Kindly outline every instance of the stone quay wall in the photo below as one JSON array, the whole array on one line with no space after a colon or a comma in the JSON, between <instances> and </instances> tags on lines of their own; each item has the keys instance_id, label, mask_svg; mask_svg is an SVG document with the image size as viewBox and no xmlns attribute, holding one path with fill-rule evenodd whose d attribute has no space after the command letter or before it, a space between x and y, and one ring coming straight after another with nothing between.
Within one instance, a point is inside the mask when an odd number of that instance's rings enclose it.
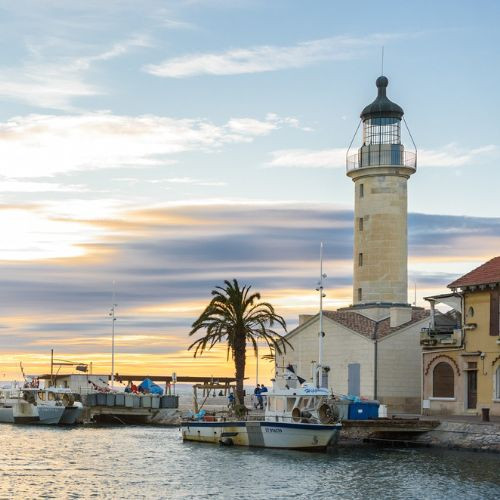
<instances>
[{"instance_id":1,"label":"stone quay wall","mask_svg":"<svg viewBox=\"0 0 500 500\"><path fill-rule=\"evenodd\" d=\"M405 441L419 445L453 449L460 449L500 453L500 423L441 421L417 420L405 422L401 420L395 422L388 420L369 421L344 421L340 437L340 444L347 444L355 442L360 443L367 439L374 438L398 441Z\"/></svg>"}]
</instances>

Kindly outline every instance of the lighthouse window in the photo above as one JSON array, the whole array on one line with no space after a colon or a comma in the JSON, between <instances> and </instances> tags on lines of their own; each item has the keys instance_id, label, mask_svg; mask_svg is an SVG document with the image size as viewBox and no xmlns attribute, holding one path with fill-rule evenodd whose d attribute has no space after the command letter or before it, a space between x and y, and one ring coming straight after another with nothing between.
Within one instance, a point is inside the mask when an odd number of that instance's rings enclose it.
<instances>
[{"instance_id":1,"label":"lighthouse window","mask_svg":"<svg viewBox=\"0 0 500 500\"><path fill-rule=\"evenodd\" d=\"M360 267L363 266L363 253L359 253L358 258L358 264Z\"/></svg>"},{"instance_id":2,"label":"lighthouse window","mask_svg":"<svg viewBox=\"0 0 500 500\"><path fill-rule=\"evenodd\" d=\"M400 120L396 118L386 117L381 118L373 118L365 120L363 128L364 142L365 145L378 144L400 144Z\"/></svg>"},{"instance_id":3,"label":"lighthouse window","mask_svg":"<svg viewBox=\"0 0 500 500\"><path fill-rule=\"evenodd\" d=\"M364 196L364 184L360 184L359 189L359 194L360 198L363 198Z\"/></svg>"},{"instance_id":4,"label":"lighthouse window","mask_svg":"<svg viewBox=\"0 0 500 500\"><path fill-rule=\"evenodd\" d=\"M359 231L363 231L363 225L364 221L363 217L359 217L361 218L358 218L358 227Z\"/></svg>"},{"instance_id":5,"label":"lighthouse window","mask_svg":"<svg viewBox=\"0 0 500 500\"><path fill-rule=\"evenodd\" d=\"M358 301L361 301L362 299L362 288L358 288Z\"/></svg>"}]
</instances>

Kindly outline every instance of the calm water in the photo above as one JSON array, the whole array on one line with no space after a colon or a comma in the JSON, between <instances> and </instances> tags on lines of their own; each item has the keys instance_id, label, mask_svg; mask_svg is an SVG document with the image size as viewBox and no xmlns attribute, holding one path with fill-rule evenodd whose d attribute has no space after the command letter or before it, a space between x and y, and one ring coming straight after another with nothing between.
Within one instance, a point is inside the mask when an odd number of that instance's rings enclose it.
<instances>
[{"instance_id":1,"label":"calm water","mask_svg":"<svg viewBox=\"0 0 500 500\"><path fill-rule=\"evenodd\" d=\"M332 454L316 454L235 448L221 448L211 445L180 442L178 429L143 427L124 427L57 429L38 427L22 427L3 424L0 428L0 498L62 497L67 498L242 498L246 499L303 498L326 498L361 499L374 498L415 499L446 498L491 499L500 497L500 457L490 454L426 450L384 450L362 447L348 449L343 448Z\"/></svg>"}]
</instances>

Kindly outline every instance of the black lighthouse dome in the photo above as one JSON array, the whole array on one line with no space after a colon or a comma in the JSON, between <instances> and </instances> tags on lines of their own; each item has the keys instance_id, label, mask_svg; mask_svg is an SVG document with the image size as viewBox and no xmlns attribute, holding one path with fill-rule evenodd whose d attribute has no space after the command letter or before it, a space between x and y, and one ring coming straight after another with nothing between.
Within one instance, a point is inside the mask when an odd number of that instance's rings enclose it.
<instances>
[{"instance_id":1,"label":"black lighthouse dome","mask_svg":"<svg viewBox=\"0 0 500 500\"><path fill-rule=\"evenodd\" d=\"M404 114L403 109L397 104L388 99L386 95L386 89L389 83L388 78L384 76L379 76L376 81L376 85L378 89L378 96L374 101L363 109L360 116L363 121L373 118L395 118L401 120Z\"/></svg>"}]
</instances>

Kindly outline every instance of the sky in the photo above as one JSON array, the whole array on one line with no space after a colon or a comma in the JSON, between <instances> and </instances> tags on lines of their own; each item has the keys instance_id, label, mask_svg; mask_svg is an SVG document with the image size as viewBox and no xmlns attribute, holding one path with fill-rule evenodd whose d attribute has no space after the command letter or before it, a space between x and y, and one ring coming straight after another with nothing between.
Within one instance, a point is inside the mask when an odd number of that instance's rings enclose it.
<instances>
[{"instance_id":1,"label":"sky","mask_svg":"<svg viewBox=\"0 0 500 500\"><path fill-rule=\"evenodd\" d=\"M345 153L360 146L359 113L376 95L375 80L382 71L389 79L388 96L403 107L411 136L405 131L402 142L411 151L413 138L418 150L418 171L409 181L409 300L423 306L425 295L444 292L452 280L500 253L499 143L500 4L492 0L465 1L371 2L248 0L0 1L0 8L0 301L0 379L18 378L21 360L29 373L47 372L51 347L60 359L94 363L94 371L110 372L110 308L116 291L116 372L229 376L235 371L218 350L193 361L187 333L217 285L235 278L261 292L286 319L290 329L297 325L298 314L317 312L316 283L320 240L325 242L328 309L351 303L353 184L345 174ZM272 374L272 365L261 363L262 377ZM248 371L253 374L255 360L250 356Z\"/></svg>"}]
</instances>

